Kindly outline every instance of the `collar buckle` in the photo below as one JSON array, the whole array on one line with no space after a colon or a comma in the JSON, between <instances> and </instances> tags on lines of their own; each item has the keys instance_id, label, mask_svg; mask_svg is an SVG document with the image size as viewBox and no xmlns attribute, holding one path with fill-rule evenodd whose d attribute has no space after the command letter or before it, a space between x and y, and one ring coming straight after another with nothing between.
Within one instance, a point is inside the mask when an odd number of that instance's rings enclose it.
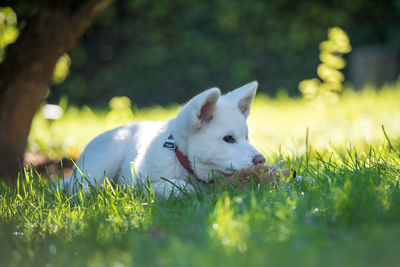
<instances>
[{"instance_id":1,"label":"collar buckle","mask_svg":"<svg viewBox=\"0 0 400 267\"><path fill-rule=\"evenodd\" d=\"M164 147L171 150L174 150L175 153L177 158L180 163L189 173L194 174L195 174L194 171L191 166L190 162L186 156L181 152L176 144L175 139L174 141L173 137L171 133L164 143L163 146Z\"/></svg>"}]
</instances>

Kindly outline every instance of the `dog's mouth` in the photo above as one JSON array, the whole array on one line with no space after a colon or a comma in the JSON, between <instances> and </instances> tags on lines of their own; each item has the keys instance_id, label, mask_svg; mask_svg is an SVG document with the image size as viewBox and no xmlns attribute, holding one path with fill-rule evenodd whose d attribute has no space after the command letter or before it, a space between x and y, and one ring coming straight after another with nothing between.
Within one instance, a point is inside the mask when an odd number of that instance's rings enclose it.
<instances>
[{"instance_id":1,"label":"dog's mouth","mask_svg":"<svg viewBox=\"0 0 400 267\"><path fill-rule=\"evenodd\" d=\"M236 170L232 167L234 166L225 167L217 164L216 165L214 161L208 161L200 159L197 160L203 164L207 165L211 165L212 166L211 169L213 171L215 171L223 175L229 175L233 174Z\"/></svg>"},{"instance_id":2,"label":"dog's mouth","mask_svg":"<svg viewBox=\"0 0 400 267\"><path fill-rule=\"evenodd\" d=\"M204 184L214 184L215 180L214 179L215 175L219 175L228 176L234 173L237 170L235 170L231 168L226 168L222 170L216 170L212 171L212 175L206 180L201 179L198 177L196 177L196 180L201 183Z\"/></svg>"}]
</instances>

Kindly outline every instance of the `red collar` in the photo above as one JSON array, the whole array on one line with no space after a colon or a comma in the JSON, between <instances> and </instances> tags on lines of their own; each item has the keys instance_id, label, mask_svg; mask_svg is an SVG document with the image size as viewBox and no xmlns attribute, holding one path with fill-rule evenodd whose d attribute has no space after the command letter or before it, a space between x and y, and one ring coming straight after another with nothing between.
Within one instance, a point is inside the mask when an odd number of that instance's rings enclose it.
<instances>
[{"instance_id":1,"label":"red collar","mask_svg":"<svg viewBox=\"0 0 400 267\"><path fill-rule=\"evenodd\" d=\"M182 166L186 169L189 173L194 174L194 172L188 159L179 149L177 145L175 145L175 149L174 150L177 157Z\"/></svg>"}]
</instances>

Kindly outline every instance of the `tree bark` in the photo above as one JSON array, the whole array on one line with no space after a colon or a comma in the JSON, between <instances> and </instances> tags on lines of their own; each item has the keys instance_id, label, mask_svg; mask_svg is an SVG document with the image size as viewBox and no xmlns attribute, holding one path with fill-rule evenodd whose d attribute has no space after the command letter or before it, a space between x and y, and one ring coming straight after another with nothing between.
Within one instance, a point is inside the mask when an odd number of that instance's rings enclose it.
<instances>
[{"instance_id":1,"label":"tree bark","mask_svg":"<svg viewBox=\"0 0 400 267\"><path fill-rule=\"evenodd\" d=\"M113 0L60 1L59 1L55 0L44 2L29 19L16 42L8 47L4 60L0 65L0 178L7 181L16 180L20 165L23 161L23 157L32 120L34 115L43 99L46 89L50 82L55 64L63 54L73 48L85 31L91 24L98 13L108 6Z\"/></svg>"}]
</instances>

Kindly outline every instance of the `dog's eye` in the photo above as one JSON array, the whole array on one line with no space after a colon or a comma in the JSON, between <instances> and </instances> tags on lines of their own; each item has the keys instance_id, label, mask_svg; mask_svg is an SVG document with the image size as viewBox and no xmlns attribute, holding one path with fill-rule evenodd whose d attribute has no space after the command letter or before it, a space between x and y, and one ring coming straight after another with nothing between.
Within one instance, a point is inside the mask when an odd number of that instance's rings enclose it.
<instances>
[{"instance_id":1,"label":"dog's eye","mask_svg":"<svg viewBox=\"0 0 400 267\"><path fill-rule=\"evenodd\" d=\"M235 143L235 140L233 136L232 135L228 135L224 137L223 140L228 143Z\"/></svg>"}]
</instances>

